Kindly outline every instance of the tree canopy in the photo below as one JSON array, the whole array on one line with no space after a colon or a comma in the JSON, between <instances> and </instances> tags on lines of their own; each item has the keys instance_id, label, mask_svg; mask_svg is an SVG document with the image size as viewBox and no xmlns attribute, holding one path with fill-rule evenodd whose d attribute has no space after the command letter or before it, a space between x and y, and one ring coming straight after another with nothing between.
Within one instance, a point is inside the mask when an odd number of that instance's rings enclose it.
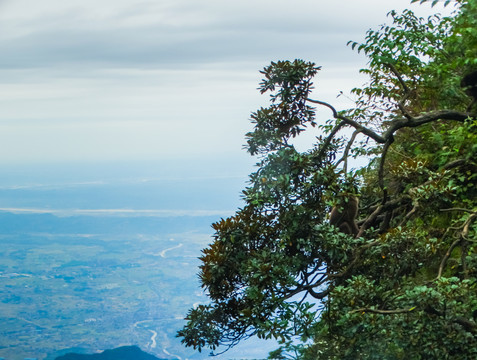
<instances>
[{"instance_id":1,"label":"tree canopy","mask_svg":"<svg viewBox=\"0 0 477 360\"><path fill-rule=\"evenodd\" d=\"M313 97L314 80L321 68L313 63L301 60L273 62L262 71L261 92L270 94L270 105L251 114L254 130L246 134L248 152L260 158L256 171L250 175L249 185L243 192L245 205L231 217L216 222L214 240L201 257L200 280L211 301L189 311L186 324L179 334L184 344L199 349L233 346L249 336L279 340L280 348L270 354L270 358L338 359L477 359L477 123L476 84L461 79L477 71L477 1L458 0L450 2L455 8L452 16L420 18L410 11L388 13L392 23L367 32L364 43L350 42L352 48L367 55L368 65L360 71L370 79L363 87L353 89L354 107L342 110ZM354 236L343 232L328 222L331 208L345 209L352 197L359 198L358 234ZM292 143L304 131L314 131L318 134L315 144L306 151L298 152ZM331 113L331 119L324 123L316 121L316 111ZM366 159L366 165L357 169L350 168L354 158Z\"/></svg>"}]
</instances>

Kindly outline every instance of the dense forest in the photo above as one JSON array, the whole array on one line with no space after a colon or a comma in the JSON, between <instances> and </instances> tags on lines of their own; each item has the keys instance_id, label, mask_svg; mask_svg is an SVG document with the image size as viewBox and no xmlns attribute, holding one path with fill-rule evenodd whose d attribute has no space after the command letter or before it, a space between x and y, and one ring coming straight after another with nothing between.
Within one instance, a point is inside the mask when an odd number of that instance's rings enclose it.
<instances>
[{"instance_id":1,"label":"dense forest","mask_svg":"<svg viewBox=\"0 0 477 360\"><path fill-rule=\"evenodd\" d=\"M451 16L418 17L410 10L389 13L389 23L368 31L363 43L349 42L348 46L368 57L367 67L360 71L368 76L368 83L352 90L353 108L342 110L313 97L313 87L319 87L320 66L303 60L273 62L262 71L261 93L270 93L270 104L251 114L254 130L246 135L248 152L258 158L257 168L242 195L246 204L231 217L216 222L214 240L201 257L200 280L211 301L189 311L186 325L179 333L186 345L199 349L226 349L251 336L278 340L280 347L269 356L275 359L476 359L477 353L477 1L449 0L446 6L454 8ZM297 151L293 143L305 130L317 133L316 143L306 151ZM330 114L330 120L324 123L315 120L317 112ZM351 166L355 158L366 159L366 165L355 169Z\"/></svg>"}]
</instances>

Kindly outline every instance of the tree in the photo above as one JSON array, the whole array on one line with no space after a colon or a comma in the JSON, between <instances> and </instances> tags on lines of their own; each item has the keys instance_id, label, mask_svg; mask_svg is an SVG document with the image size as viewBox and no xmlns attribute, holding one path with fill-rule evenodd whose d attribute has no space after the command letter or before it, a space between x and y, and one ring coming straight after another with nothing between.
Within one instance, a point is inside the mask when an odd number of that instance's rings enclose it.
<instances>
[{"instance_id":1,"label":"tree","mask_svg":"<svg viewBox=\"0 0 477 360\"><path fill-rule=\"evenodd\" d=\"M339 111L330 104L312 98L313 79L321 67L302 60L273 62L262 71L261 93L270 93L271 105L251 114L255 129L246 135L248 152L261 158L256 171L250 175L250 184L243 192L245 204L234 216L214 223L214 242L203 251L200 279L212 302L189 311L185 327L179 333L184 344L198 349L231 346L250 336L278 339L281 345L270 357L282 359L288 357L335 359L467 359L477 357L477 111L460 83L463 76L477 70L477 2L457 0L453 16L418 18L409 9L402 13L390 12L392 24L368 32L364 43L349 42L352 48L364 53L369 60L368 67L361 71L370 77L366 86L354 89L355 108ZM360 205L357 237L342 233L327 221L332 206L345 207L350 196L359 196ZM293 145L293 139L309 128L320 129L316 144L306 152L298 152ZM364 155L370 162L358 170L349 169L349 160ZM318 110L330 111L334 118L323 124L316 123L315 114ZM352 129L348 137L344 129Z\"/></svg>"}]
</instances>

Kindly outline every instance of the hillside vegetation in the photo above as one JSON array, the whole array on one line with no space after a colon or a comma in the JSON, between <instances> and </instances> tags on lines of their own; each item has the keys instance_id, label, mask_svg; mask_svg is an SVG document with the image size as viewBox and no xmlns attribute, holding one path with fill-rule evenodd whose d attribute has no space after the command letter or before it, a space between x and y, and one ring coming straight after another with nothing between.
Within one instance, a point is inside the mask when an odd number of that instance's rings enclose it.
<instances>
[{"instance_id":1,"label":"hillside vegetation","mask_svg":"<svg viewBox=\"0 0 477 360\"><path fill-rule=\"evenodd\" d=\"M319 65L302 60L273 62L262 71L261 93L270 93L270 105L251 114L254 130L247 134L247 150L260 160L243 195L246 204L233 216L216 222L214 240L201 256L200 279L211 301L189 311L187 324L179 333L186 345L199 349L225 349L250 336L278 339L280 346L270 358L336 359L477 359L477 103L477 1L447 1L455 9L451 17L418 18L412 11L389 12L390 24L368 31L364 43L349 42L352 48L365 54L370 62L362 72L370 78L365 86L353 89L354 107L343 111L313 97L313 86L319 87ZM320 134L314 146L304 153L294 149L293 139L305 131ZM367 165L357 170L350 169L350 160L357 157L369 159ZM330 113L331 120L320 124L315 117L316 111ZM356 220L352 210L357 198L360 202ZM332 208L339 216L330 223L329 215Z\"/></svg>"},{"instance_id":2,"label":"hillside vegetation","mask_svg":"<svg viewBox=\"0 0 477 360\"><path fill-rule=\"evenodd\" d=\"M125 346L117 348L103 351L103 352L95 354L86 354L70 353L57 357L56 360L160 360L160 359L150 354L143 352L139 347L135 346Z\"/></svg>"}]
</instances>

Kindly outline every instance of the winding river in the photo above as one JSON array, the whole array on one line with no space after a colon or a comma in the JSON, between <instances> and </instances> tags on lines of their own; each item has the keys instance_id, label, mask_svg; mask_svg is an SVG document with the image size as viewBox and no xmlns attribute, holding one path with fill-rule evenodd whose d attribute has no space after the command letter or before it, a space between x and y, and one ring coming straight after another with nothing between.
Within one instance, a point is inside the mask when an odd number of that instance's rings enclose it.
<instances>
[{"instance_id":1,"label":"winding river","mask_svg":"<svg viewBox=\"0 0 477 360\"><path fill-rule=\"evenodd\" d=\"M151 346L150 344L149 348L152 349L156 348L157 344L156 342L157 332L153 330L148 330L152 333L151 340Z\"/></svg>"},{"instance_id":2,"label":"winding river","mask_svg":"<svg viewBox=\"0 0 477 360\"><path fill-rule=\"evenodd\" d=\"M141 324L155 321L158 322L155 320L141 320L143 321L138 321L132 326L137 329L141 329L141 328L148 331L152 334L150 339L146 345L145 348L150 350L158 348L157 347L157 343L156 339L158 335L156 331L149 329L145 327L140 327ZM168 349L164 346L162 350L165 354L169 356L174 357L179 360L183 360L180 356L173 354L172 354L166 350ZM168 319L164 319L162 320L166 320Z\"/></svg>"},{"instance_id":3,"label":"winding river","mask_svg":"<svg viewBox=\"0 0 477 360\"><path fill-rule=\"evenodd\" d=\"M161 252L160 251L160 256L164 258L166 257L166 253L169 251L177 249L182 247L184 245L181 243L173 247L166 249Z\"/></svg>"}]
</instances>

